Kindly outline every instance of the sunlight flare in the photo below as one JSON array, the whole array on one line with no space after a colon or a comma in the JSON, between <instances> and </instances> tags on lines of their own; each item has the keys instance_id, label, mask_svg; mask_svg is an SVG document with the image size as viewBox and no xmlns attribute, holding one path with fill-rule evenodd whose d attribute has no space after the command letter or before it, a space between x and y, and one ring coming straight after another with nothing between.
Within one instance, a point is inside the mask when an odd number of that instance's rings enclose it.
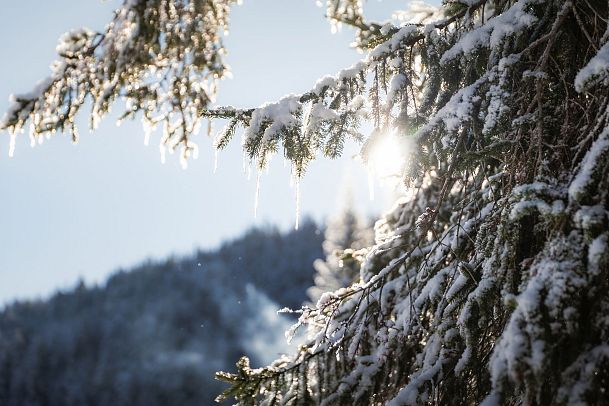
<instances>
[{"instance_id":1,"label":"sunlight flare","mask_svg":"<svg viewBox=\"0 0 609 406\"><path fill-rule=\"evenodd\" d=\"M372 144L367 159L367 165L371 173L382 180L397 179L401 178L405 167L408 156L412 153L412 142L407 137L401 136L395 131L382 134L378 134Z\"/></svg>"}]
</instances>

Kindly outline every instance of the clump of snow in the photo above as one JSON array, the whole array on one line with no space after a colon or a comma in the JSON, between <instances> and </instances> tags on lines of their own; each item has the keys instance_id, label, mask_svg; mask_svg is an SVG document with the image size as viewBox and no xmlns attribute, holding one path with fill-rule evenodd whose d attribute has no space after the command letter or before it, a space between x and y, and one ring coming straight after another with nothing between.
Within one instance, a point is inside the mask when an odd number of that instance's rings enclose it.
<instances>
[{"instance_id":1,"label":"clump of snow","mask_svg":"<svg viewBox=\"0 0 609 406\"><path fill-rule=\"evenodd\" d=\"M356 79L366 68L366 64L362 61L356 63L350 67L342 70L336 75L339 81L345 80Z\"/></svg>"},{"instance_id":2,"label":"clump of snow","mask_svg":"<svg viewBox=\"0 0 609 406\"><path fill-rule=\"evenodd\" d=\"M490 19L482 26L465 34L455 45L445 52L441 59L440 63L446 63L453 60L462 54L468 54L482 47L491 48L497 48L505 38L515 34L529 27L537 21L537 17L529 13L529 8L540 0L520 0L506 11L495 17Z\"/></svg>"},{"instance_id":3,"label":"clump of snow","mask_svg":"<svg viewBox=\"0 0 609 406\"><path fill-rule=\"evenodd\" d=\"M314 94L320 95L324 89L334 87L336 83L336 78L330 75L326 75L318 80L314 86L313 90L312 90Z\"/></svg>"},{"instance_id":4,"label":"clump of snow","mask_svg":"<svg viewBox=\"0 0 609 406\"><path fill-rule=\"evenodd\" d=\"M264 124L269 123L271 124L265 129L262 142L265 143L275 140L279 132L286 128L299 125L300 121L293 114L300 110L302 106L297 95L288 95L275 102L267 103L256 109L252 114L251 120L249 125L244 132L244 143L249 141L255 139Z\"/></svg>"},{"instance_id":5,"label":"clump of snow","mask_svg":"<svg viewBox=\"0 0 609 406\"><path fill-rule=\"evenodd\" d=\"M333 292L324 292L320 297L316 305L316 309L321 309L338 299L338 296Z\"/></svg>"},{"instance_id":6,"label":"clump of snow","mask_svg":"<svg viewBox=\"0 0 609 406\"><path fill-rule=\"evenodd\" d=\"M575 225L580 228L584 230L589 230L598 229L602 228L607 221L607 213L602 205L596 205L594 206L583 206L575 213L574 220Z\"/></svg>"},{"instance_id":7,"label":"clump of snow","mask_svg":"<svg viewBox=\"0 0 609 406\"><path fill-rule=\"evenodd\" d=\"M406 41L415 36L420 35L420 31L418 27L414 25L406 25L398 30L390 39L378 45L368 53L367 61L371 62L397 50L404 41Z\"/></svg>"},{"instance_id":8,"label":"clump of snow","mask_svg":"<svg viewBox=\"0 0 609 406\"><path fill-rule=\"evenodd\" d=\"M404 74L400 73L393 76L390 82L389 89L388 88L387 98L388 102L393 102L396 98L400 91L404 89L408 83L408 77Z\"/></svg>"},{"instance_id":9,"label":"clump of snow","mask_svg":"<svg viewBox=\"0 0 609 406\"><path fill-rule=\"evenodd\" d=\"M609 233L605 233L593 240L588 249L588 260L590 273L593 275L597 275L601 274L604 265L606 266L609 261Z\"/></svg>"},{"instance_id":10,"label":"clump of snow","mask_svg":"<svg viewBox=\"0 0 609 406\"><path fill-rule=\"evenodd\" d=\"M71 56L89 46L91 40L95 34L93 31L87 28L82 28L77 30L73 30L62 35L56 48L57 53L61 55Z\"/></svg>"},{"instance_id":11,"label":"clump of snow","mask_svg":"<svg viewBox=\"0 0 609 406\"><path fill-rule=\"evenodd\" d=\"M517 305L504 332L495 347L490 363L490 370L494 389L500 387L505 378L517 384L532 376L541 381L541 375L545 369L549 360L556 356L552 352L552 337L565 337L575 333L581 320L578 311L571 306L572 300L579 295L585 294L583 289L587 284L586 276L581 273L583 268L580 249L581 239L575 232L566 237L559 237L547 243L542 256L536 259L528 273L533 276L528 280L524 289L516 298ZM554 320L549 331L543 327L542 318L544 313Z\"/></svg>"},{"instance_id":12,"label":"clump of snow","mask_svg":"<svg viewBox=\"0 0 609 406\"><path fill-rule=\"evenodd\" d=\"M587 152L583 159L579 170L572 181L568 190L570 201L579 201L585 197L586 192L590 192L589 187L597 173L599 165L606 161L606 157L609 152L609 127L606 127Z\"/></svg>"},{"instance_id":13,"label":"clump of snow","mask_svg":"<svg viewBox=\"0 0 609 406\"><path fill-rule=\"evenodd\" d=\"M472 104L475 100L476 91L487 81L488 77L484 76L472 84L461 89L439 110L427 124L417 131L414 138L421 138L441 123L445 124L448 134L458 129L462 122L468 120L473 108Z\"/></svg>"},{"instance_id":14,"label":"clump of snow","mask_svg":"<svg viewBox=\"0 0 609 406\"><path fill-rule=\"evenodd\" d=\"M574 84L576 91L581 93L592 86L599 84L605 85L609 85L609 43L605 43L598 51L594 57L579 71L575 78Z\"/></svg>"}]
</instances>

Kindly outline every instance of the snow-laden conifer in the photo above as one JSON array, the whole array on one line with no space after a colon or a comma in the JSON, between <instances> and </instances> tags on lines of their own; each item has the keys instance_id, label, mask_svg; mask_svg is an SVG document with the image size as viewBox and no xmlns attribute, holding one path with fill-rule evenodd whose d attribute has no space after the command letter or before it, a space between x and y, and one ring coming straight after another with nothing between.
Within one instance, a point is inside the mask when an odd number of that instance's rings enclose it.
<instances>
[{"instance_id":1,"label":"snow-laden conifer","mask_svg":"<svg viewBox=\"0 0 609 406\"><path fill-rule=\"evenodd\" d=\"M221 398L234 397L242 404L402 405L435 404L609 404L609 350L609 246L609 131L607 2L598 0L446 0L439 12L426 13L424 23L405 18L398 25L369 23L364 17L359 0L329 0L328 15L335 23L357 27L357 46L368 51L362 61L315 83L308 92L288 96L257 108L222 108L198 111L197 119L223 117L229 122L217 139L216 147L224 147L239 126L245 128L243 144L246 155L263 167L272 153L282 150L299 177L318 152L334 158L348 138L363 141L362 156L365 161L385 134L396 133L414 145L404 160L403 182L413 191L411 199L402 199L376 225L376 242L363 261L360 283L322 295L315 308L303 307L299 323L316 325L317 333L297 354L279 359L265 368L250 369L248 359L239 360L236 373L217 374L231 385ZM37 109L13 108L6 127L19 127L28 119L38 123ZM367 137L357 127L363 119L375 126L375 136ZM144 0L126 2L122 10L145 5ZM67 103L45 104L56 115ZM59 89L69 89L64 83L54 82ZM91 35L79 33L91 45Z\"/></svg>"},{"instance_id":2,"label":"snow-laden conifer","mask_svg":"<svg viewBox=\"0 0 609 406\"><path fill-rule=\"evenodd\" d=\"M307 293L313 303L317 302L323 293L330 292L349 286L359 280L361 263L366 248L374 244L374 238L372 224L356 212L349 196L338 214L329 220L326 226L323 247L325 259L318 259L312 264L315 270L314 285L308 289Z\"/></svg>"}]
</instances>

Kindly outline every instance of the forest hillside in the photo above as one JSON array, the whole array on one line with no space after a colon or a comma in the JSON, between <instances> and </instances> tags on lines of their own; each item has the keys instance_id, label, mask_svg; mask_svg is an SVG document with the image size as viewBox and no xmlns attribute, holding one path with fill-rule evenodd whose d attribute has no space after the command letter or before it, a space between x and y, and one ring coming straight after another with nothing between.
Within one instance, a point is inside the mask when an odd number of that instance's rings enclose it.
<instances>
[{"instance_id":1,"label":"forest hillside","mask_svg":"<svg viewBox=\"0 0 609 406\"><path fill-rule=\"evenodd\" d=\"M313 284L313 262L322 256L323 234L314 222L306 221L298 230L285 233L271 227L251 229L242 236L212 251L200 251L190 257L169 259L159 262L147 262L129 270L121 270L113 274L104 285L91 287L81 284L70 290L57 293L47 300L18 302L7 306L0 313L0 405L197 405L210 404L225 385L214 380L214 371L233 367L234 361L246 353L257 364L267 363L287 348L282 334L292 321L275 313L278 308L286 306L298 308L307 298L305 290Z\"/></svg>"}]
</instances>

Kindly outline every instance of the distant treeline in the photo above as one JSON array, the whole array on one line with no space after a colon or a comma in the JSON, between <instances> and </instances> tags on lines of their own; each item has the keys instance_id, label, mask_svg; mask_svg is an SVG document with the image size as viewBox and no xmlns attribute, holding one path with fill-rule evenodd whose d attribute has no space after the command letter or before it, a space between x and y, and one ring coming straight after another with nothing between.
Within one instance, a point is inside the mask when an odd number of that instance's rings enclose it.
<instances>
[{"instance_id":1,"label":"distant treeline","mask_svg":"<svg viewBox=\"0 0 609 406\"><path fill-rule=\"evenodd\" d=\"M306 290L312 283L314 260L323 256L321 246L324 234L313 221L306 221L299 230L283 233L272 227L252 229L236 240L224 244L218 250L198 253L193 257L146 263L128 271L117 271L103 286L87 287L82 283L71 291L56 293L50 300L17 302L4 308L0 314L0 405L147 405L208 405L226 385L213 380L214 372L233 368L234 362L244 353L257 363L269 362L284 348L283 342L272 342L283 335L277 330L285 327L288 321L275 316L275 308L285 306L297 308L306 300Z\"/></svg>"}]
</instances>

